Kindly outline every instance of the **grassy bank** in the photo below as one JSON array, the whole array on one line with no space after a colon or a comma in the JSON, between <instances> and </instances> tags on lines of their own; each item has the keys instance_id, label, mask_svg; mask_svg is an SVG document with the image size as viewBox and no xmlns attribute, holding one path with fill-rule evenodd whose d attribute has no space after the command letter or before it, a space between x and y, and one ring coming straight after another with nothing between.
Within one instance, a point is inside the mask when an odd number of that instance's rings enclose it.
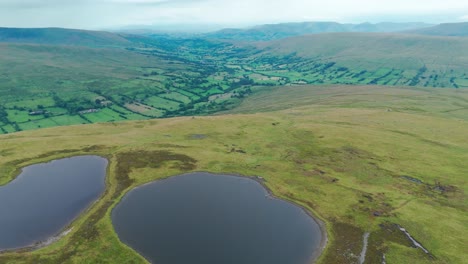
<instances>
[{"instance_id":1,"label":"grassy bank","mask_svg":"<svg viewBox=\"0 0 468 264\"><path fill-rule=\"evenodd\" d=\"M320 259L320 263L355 263L359 257L364 232L370 232L367 263L379 263L384 253L388 263L466 263L465 247L468 242L468 217L466 204L468 143L466 139L468 124L464 112L468 107L468 94L462 91L391 88L383 90L376 87L301 87L280 88L254 95L246 100L233 112L224 115L207 117L186 117L158 120L136 121L52 128L0 136L0 183L5 184L13 178L21 167L46 160L86 153L107 156L110 162L106 193L94 206L73 223L73 232L51 246L32 252L13 252L0 255L0 263L144 263L144 259L120 242L112 227L110 216L111 209L127 191L144 183L189 171L208 171L216 173L235 173L252 176L257 175L265 178L267 187L278 197L298 203L325 220L329 236L329 245ZM417 241L430 251L432 257L413 247L400 231L396 230L396 224L406 228Z\"/></svg>"}]
</instances>

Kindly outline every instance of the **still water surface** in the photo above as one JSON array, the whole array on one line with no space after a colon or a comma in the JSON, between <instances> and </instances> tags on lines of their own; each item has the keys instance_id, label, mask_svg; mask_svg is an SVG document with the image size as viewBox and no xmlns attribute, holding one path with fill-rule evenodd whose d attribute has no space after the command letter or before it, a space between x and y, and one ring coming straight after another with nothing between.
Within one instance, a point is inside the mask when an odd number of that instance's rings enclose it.
<instances>
[{"instance_id":1,"label":"still water surface","mask_svg":"<svg viewBox=\"0 0 468 264\"><path fill-rule=\"evenodd\" d=\"M318 224L300 208L290 203L271 197L261 184L251 179L242 177L204 173L192 173L154 182L140 187L128 193L112 212L112 219L115 229L121 240L139 252L151 262L161 264L309 264L313 255L319 252L321 237L321 231Z\"/></svg>"},{"instance_id":2,"label":"still water surface","mask_svg":"<svg viewBox=\"0 0 468 264\"><path fill-rule=\"evenodd\" d=\"M16 179L4 186L0 186L0 250L19 248L29 246L35 243L46 240L57 234L68 224L101 195L105 188L105 179L108 160L97 156L78 156L70 158L62 159L26 167Z\"/></svg>"}]
</instances>

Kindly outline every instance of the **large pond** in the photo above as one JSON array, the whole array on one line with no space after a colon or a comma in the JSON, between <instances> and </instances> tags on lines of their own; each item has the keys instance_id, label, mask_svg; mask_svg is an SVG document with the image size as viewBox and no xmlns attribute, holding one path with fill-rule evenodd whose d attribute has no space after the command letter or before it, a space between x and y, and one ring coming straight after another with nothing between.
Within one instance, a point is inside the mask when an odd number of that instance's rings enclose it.
<instances>
[{"instance_id":1,"label":"large pond","mask_svg":"<svg viewBox=\"0 0 468 264\"><path fill-rule=\"evenodd\" d=\"M192 173L154 182L140 187L128 193L112 212L112 220L116 231L120 239L152 262L160 264L308 264L320 253L322 235L319 225L302 209L288 202L271 197L263 186L256 181L242 177L204 173Z\"/></svg>"},{"instance_id":2,"label":"large pond","mask_svg":"<svg viewBox=\"0 0 468 264\"><path fill-rule=\"evenodd\" d=\"M16 179L4 186L0 186L0 250L13 249L29 246L36 243L45 241L56 235L94 201L99 197L105 188L105 179L108 160L97 156L78 156L75 157L57 160L48 163L38 164L26 167Z\"/></svg>"}]
</instances>

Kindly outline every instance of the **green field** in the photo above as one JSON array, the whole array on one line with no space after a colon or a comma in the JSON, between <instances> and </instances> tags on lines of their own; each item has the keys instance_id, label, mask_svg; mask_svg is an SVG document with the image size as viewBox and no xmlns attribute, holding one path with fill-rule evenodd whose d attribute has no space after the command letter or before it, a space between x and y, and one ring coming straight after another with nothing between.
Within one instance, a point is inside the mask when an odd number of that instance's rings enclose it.
<instances>
[{"instance_id":1,"label":"green field","mask_svg":"<svg viewBox=\"0 0 468 264\"><path fill-rule=\"evenodd\" d=\"M106 193L71 224L72 232L52 245L35 251L22 250L0 253L0 263L146 263L143 258L119 241L110 221L111 210L126 192L144 183L190 171L207 171L215 173L232 173L265 178L267 187L278 197L301 205L325 223L328 243L318 263L357 263L363 244L364 233L371 233L365 263L424 263L467 263L468 228L467 181L468 140L468 83L468 38L396 34L344 33L312 35L260 43L221 42L213 40L115 35L111 33L46 29L36 40L22 43L16 37L0 44L0 185L9 183L24 166L57 158L85 154L102 155L110 160ZM414 246L398 227L404 227L430 254Z\"/></svg>"},{"instance_id":2,"label":"green field","mask_svg":"<svg viewBox=\"0 0 468 264\"><path fill-rule=\"evenodd\" d=\"M213 109L224 109L222 105L210 108L194 106L209 103L209 96L237 91L242 94L246 85L237 83L239 78L233 73L231 77L214 82L210 76L223 69L213 65L202 65L197 61L189 61L190 55L175 56L169 51L159 52L154 48L124 50L120 48L98 48L25 44L0 44L0 68L4 74L0 78L0 134L53 126L52 124L61 125L128 120L141 120L153 117L165 117L183 115L203 114L214 111ZM69 116L65 121L63 115Z\"/></svg>"},{"instance_id":3,"label":"green field","mask_svg":"<svg viewBox=\"0 0 468 264\"><path fill-rule=\"evenodd\" d=\"M468 150L466 135L468 128L468 91L459 90L364 86L301 86L258 89L236 108L227 113L209 117L183 117L170 119L82 125L29 131L0 136L0 183L6 183L15 177L17 169L27 165L61 157L83 154L96 154L108 157L111 163L108 176L106 193L94 206L72 223L72 233L48 247L32 252L13 252L0 254L0 263L145 263L143 259L119 241L112 227L110 216L112 208L126 192L141 184L187 171L204 171L262 176L275 195L302 205L325 222L329 241L319 263L355 263L362 248L363 232L370 232L369 246L365 263L380 263L384 254L388 263L466 263L466 249L468 229L467 187L466 182ZM396 224L406 228L416 240L429 250L430 256L412 246L408 239L397 229ZM191 134L206 135L201 139L192 139Z\"/></svg>"},{"instance_id":4,"label":"green field","mask_svg":"<svg viewBox=\"0 0 468 264\"><path fill-rule=\"evenodd\" d=\"M91 32L84 36L87 41L76 46L47 45L41 37L38 44L22 44L0 43L0 134L45 127L75 124L181 116L204 115L230 109L259 86L345 84L461 88L468 87L468 66L467 39L396 34L346 33L323 34L298 37L263 43L232 43L198 39L126 37L125 42L121 36L113 36L107 33ZM111 43L115 40L115 45L87 45L94 36L96 43ZM65 44L69 35L59 32L46 31L44 36L52 34L64 34ZM101 112L83 115L82 111L95 110ZM70 34L85 34L79 31ZM63 115L70 116L64 121ZM216 97L224 100L212 100Z\"/></svg>"}]
</instances>

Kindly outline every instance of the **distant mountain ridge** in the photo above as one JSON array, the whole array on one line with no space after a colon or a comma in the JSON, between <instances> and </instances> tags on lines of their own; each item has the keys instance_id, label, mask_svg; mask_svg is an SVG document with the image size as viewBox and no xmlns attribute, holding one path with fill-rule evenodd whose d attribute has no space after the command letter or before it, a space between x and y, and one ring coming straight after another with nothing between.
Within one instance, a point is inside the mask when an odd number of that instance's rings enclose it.
<instances>
[{"instance_id":1,"label":"distant mountain ridge","mask_svg":"<svg viewBox=\"0 0 468 264\"><path fill-rule=\"evenodd\" d=\"M438 25L431 27L413 30L408 31L407 33L419 34L423 35L442 36L468 36L468 22L465 22L461 23L446 23Z\"/></svg>"},{"instance_id":2,"label":"distant mountain ridge","mask_svg":"<svg viewBox=\"0 0 468 264\"><path fill-rule=\"evenodd\" d=\"M335 22L304 22L300 23L285 23L261 25L246 29L226 29L202 35L203 37L217 39L239 40L252 41L266 41L311 34L345 32L393 32L413 30L433 26L432 24L418 23L395 23L387 22L374 24L370 23L352 24L343 24Z\"/></svg>"},{"instance_id":3,"label":"distant mountain ridge","mask_svg":"<svg viewBox=\"0 0 468 264\"><path fill-rule=\"evenodd\" d=\"M127 46L132 43L122 35L103 31L94 31L59 28L0 28L0 42L21 43L36 44L59 45L84 46L95 47Z\"/></svg>"}]
</instances>

